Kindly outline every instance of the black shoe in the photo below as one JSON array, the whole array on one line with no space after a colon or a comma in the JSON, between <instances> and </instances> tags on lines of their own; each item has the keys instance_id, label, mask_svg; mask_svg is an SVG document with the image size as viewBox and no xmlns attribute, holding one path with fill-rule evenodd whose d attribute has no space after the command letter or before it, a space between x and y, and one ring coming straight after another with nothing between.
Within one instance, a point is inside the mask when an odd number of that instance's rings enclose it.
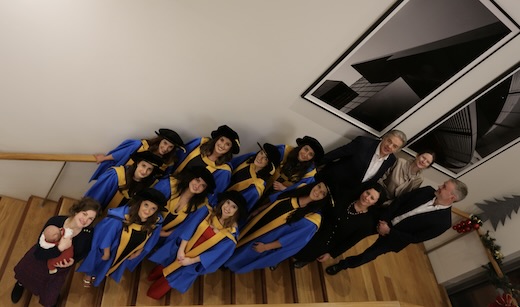
<instances>
[{"instance_id":1,"label":"black shoe","mask_svg":"<svg viewBox=\"0 0 520 307\"><path fill-rule=\"evenodd\" d=\"M305 267L309 262L303 261L296 261L293 263L293 267L298 269L301 268Z\"/></svg>"},{"instance_id":2,"label":"black shoe","mask_svg":"<svg viewBox=\"0 0 520 307\"><path fill-rule=\"evenodd\" d=\"M277 269L278 265L278 264L274 266L270 266L269 268L271 271L275 271Z\"/></svg>"},{"instance_id":3,"label":"black shoe","mask_svg":"<svg viewBox=\"0 0 520 307\"><path fill-rule=\"evenodd\" d=\"M341 271L342 270L344 270L337 264L333 265L332 265L326 268L326 270L325 270L328 275L335 275Z\"/></svg>"},{"instance_id":4,"label":"black shoe","mask_svg":"<svg viewBox=\"0 0 520 307\"><path fill-rule=\"evenodd\" d=\"M11 295L11 299L14 304L16 304L20 300L22 296L24 291L24 287L20 283L16 282L12 291Z\"/></svg>"}]
</instances>

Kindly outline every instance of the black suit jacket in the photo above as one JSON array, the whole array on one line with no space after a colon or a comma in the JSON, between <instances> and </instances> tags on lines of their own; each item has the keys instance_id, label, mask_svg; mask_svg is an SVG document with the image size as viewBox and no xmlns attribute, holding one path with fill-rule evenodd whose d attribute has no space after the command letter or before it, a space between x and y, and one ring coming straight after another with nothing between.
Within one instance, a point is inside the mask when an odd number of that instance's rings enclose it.
<instances>
[{"instance_id":1,"label":"black suit jacket","mask_svg":"<svg viewBox=\"0 0 520 307\"><path fill-rule=\"evenodd\" d=\"M359 136L349 143L329 152L321 159L320 164L325 166L316 176L317 179L322 179L330 188L333 194L339 189L356 189L361 183L377 147L380 142L379 140L367 137ZM382 164L377 173L369 181L377 181L389 168L393 166L396 160L395 155L391 154Z\"/></svg>"},{"instance_id":2,"label":"black suit jacket","mask_svg":"<svg viewBox=\"0 0 520 307\"><path fill-rule=\"evenodd\" d=\"M421 205L431 200L435 197L435 189L431 187L423 187L405 194L395 199L385 212L382 214L381 219L386 221L390 226L391 230L389 234L383 237L388 245L390 246L392 251L398 252L411 243L418 243L435 238L451 227L451 207L445 209L422 213L407 218L392 226L390 221L394 218L412 210Z\"/></svg>"}]
</instances>

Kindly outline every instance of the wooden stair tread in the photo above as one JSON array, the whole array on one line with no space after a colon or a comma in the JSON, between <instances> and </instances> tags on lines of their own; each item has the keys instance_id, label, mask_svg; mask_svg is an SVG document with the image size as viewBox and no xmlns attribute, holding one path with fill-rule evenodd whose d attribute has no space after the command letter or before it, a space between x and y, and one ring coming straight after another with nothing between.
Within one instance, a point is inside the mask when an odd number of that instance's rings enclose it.
<instances>
[{"instance_id":1,"label":"wooden stair tread","mask_svg":"<svg viewBox=\"0 0 520 307\"><path fill-rule=\"evenodd\" d=\"M46 221L51 217L56 215L57 207L57 203L52 201L48 201L42 206L42 198L32 196L27 202L26 209L18 223L15 234L7 251L5 262L5 269L1 277L0 281L5 287L0 288L0 301L10 303L10 296L12 288L15 282L13 268L23 256L37 241L37 236L41 231ZM26 290L22 302L30 302L29 307L33 304L40 305L37 303L38 298L31 298L31 296ZM7 197L2 197L3 201Z\"/></svg>"}]
</instances>

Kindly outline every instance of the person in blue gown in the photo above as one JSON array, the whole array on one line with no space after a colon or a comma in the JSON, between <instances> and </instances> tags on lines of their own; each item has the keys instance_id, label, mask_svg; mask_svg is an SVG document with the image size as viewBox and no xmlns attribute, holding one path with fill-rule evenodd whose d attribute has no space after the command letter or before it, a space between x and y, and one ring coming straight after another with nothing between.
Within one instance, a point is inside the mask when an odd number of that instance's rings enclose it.
<instances>
[{"instance_id":1,"label":"person in blue gown","mask_svg":"<svg viewBox=\"0 0 520 307\"><path fill-rule=\"evenodd\" d=\"M324 153L323 147L315 138L308 136L296 139L297 147L283 144L277 146L280 153L281 161L273 176L266 186L266 190L258 205L263 205L274 202L282 192L291 190L314 182L314 176L316 173L316 163L323 157Z\"/></svg>"},{"instance_id":2,"label":"person in blue gown","mask_svg":"<svg viewBox=\"0 0 520 307\"><path fill-rule=\"evenodd\" d=\"M344 189L338 192L334 200L335 206L325 206L322 210L322 224L320 228L307 245L294 256L295 261L292 265L296 268L300 268L315 260L322 263L330 259L338 257L356 244L365 237L376 233L377 225L382 211L379 205L385 197L385 189L379 184L375 182L369 181L362 184L359 189L352 190Z\"/></svg>"},{"instance_id":3,"label":"person in blue gown","mask_svg":"<svg viewBox=\"0 0 520 307\"><path fill-rule=\"evenodd\" d=\"M179 161L172 169L168 169L167 172L172 172L176 174L180 173L184 168L196 166L204 166L212 173L215 180L216 187L213 193L209 195L209 203L213 206L217 204L217 194L225 191L229 184L231 176L231 167L229 164L234 154L238 154L240 149L240 143L238 134L227 125L223 125L211 132L211 138L203 137L194 139L186 144L186 153L178 152Z\"/></svg>"},{"instance_id":4,"label":"person in blue gown","mask_svg":"<svg viewBox=\"0 0 520 307\"><path fill-rule=\"evenodd\" d=\"M141 191L131 199L127 205L109 210L108 215L95 226L91 250L77 271L85 273L84 280L98 287L105 277L109 276L117 282L119 282L125 270L133 271L137 266L152 249L158 241L163 219L160 212L164 210L166 199L160 192L152 188L148 188Z\"/></svg>"},{"instance_id":5,"label":"person in blue gown","mask_svg":"<svg viewBox=\"0 0 520 307\"><path fill-rule=\"evenodd\" d=\"M187 168L178 174L160 180L154 187L164 195L167 199L166 210L163 214L164 221L162 226L161 237L168 237L178 225L179 225L191 214L201 207L209 205L207 195L212 192L215 187L215 183L211 172L203 166L196 166L191 168Z\"/></svg>"},{"instance_id":6,"label":"person in blue gown","mask_svg":"<svg viewBox=\"0 0 520 307\"><path fill-rule=\"evenodd\" d=\"M97 181L90 187L84 195L96 199L101 204L103 211L107 208L114 208L127 203L132 196L145 188L153 186L156 181L154 174L160 172L159 166L162 162L160 158L148 151L135 153L131 158L137 162L127 166L119 166L113 167L101 175Z\"/></svg>"},{"instance_id":7,"label":"person in blue gown","mask_svg":"<svg viewBox=\"0 0 520 307\"><path fill-rule=\"evenodd\" d=\"M164 171L168 167L172 166L176 161L176 151L179 150L185 151L184 147L184 143L181 137L174 131L169 129L162 128L155 132L157 136L151 139L143 139L139 140L133 139L128 139L124 141L117 147L106 154L95 154L94 157L99 165L98 167L90 179L90 181L98 179L101 174L102 174L112 167L116 166L133 164L131 157L134 153L146 151L149 151L162 158L163 161L159 167Z\"/></svg>"},{"instance_id":8,"label":"person in blue gown","mask_svg":"<svg viewBox=\"0 0 520 307\"><path fill-rule=\"evenodd\" d=\"M166 241L164 245L148 259L158 264L149 274L148 280L153 282L147 292L148 296L156 299L160 299L173 288L182 293L186 292L192 285L198 276L215 272L232 254L236 244L237 236L237 222L245 210L245 200L238 191L227 191L219 195L219 202L215 208L202 207L194 213L190 215L186 221L180 225Z\"/></svg>"},{"instance_id":9,"label":"person in blue gown","mask_svg":"<svg viewBox=\"0 0 520 307\"><path fill-rule=\"evenodd\" d=\"M271 267L275 268L279 263L295 254L308 243L320 226L321 216L318 212L325 205L330 202L326 185L321 181L280 194L278 199L261 212L251 218L241 230L236 250L224 266L236 273L246 273L256 269Z\"/></svg>"},{"instance_id":10,"label":"person in blue gown","mask_svg":"<svg viewBox=\"0 0 520 307\"><path fill-rule=\"evenodd\" d=\"M246 200L247 206L247 210L250 211L260 198L265 190L266 183L274 173L280 162L280 154L277 147L265 142L263 146L257 143L260 148L259 152L251 152L232 159L230 163L233 168L232 176L228 190L235 190L240 192Z\"/></svg>"}]
</instances>

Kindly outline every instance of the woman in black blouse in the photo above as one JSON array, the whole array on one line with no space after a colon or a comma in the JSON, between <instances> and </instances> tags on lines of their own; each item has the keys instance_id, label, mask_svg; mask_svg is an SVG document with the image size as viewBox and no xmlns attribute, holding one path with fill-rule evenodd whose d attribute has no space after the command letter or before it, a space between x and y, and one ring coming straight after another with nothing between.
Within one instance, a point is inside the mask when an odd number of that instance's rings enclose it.
<instances>
[{"instance_id":1,"label":"woman in black blouse","mask_svg":"<svg viewBox=\"0 0 520 307\"><path fill-rule=\"evenodd\" d=\"M12 303L17 303L22 296L24 289L28 289L31 293L40 297L39 303L45 306L53 306L57 304L59 294L69 272L73 265L83 259L88 253L90 249L92 237L92 228L89 227L99 213L101 207L97 201L91 198L85 197L72 206L69 212L69 216L54 216L49 219L43 228L52 225L62 228L68 228L72 230L72 237L63 237L56 246L48 249L42 248L38 242L27 252L14 269L16 282L11 294ZM74 256L68 260L63 260L55 264L58 269L56 274L50 274L47 265L47 260L59 256L62 252L73 245Z\"/></svg>"},{"instance_id":2,"label":"woman in black blouse","mask_svg":"<svg viewBox=\"0 0 520 307\"><path fill-rule=\"evenodd\" d=\"M376 233L376 228L379 216L378 211L373 205L384 199L384 189L380 184L373 182L368 182L362 186L362 188L356 192L345 190L340 191L334 199L332 206L326 207L322 210L322 222L320 228L307 245L294 256L296 260L293 264L295 268L300 268L315 260L322 262L339 256L365 237Z\"/></svg>"}]
</instances>

